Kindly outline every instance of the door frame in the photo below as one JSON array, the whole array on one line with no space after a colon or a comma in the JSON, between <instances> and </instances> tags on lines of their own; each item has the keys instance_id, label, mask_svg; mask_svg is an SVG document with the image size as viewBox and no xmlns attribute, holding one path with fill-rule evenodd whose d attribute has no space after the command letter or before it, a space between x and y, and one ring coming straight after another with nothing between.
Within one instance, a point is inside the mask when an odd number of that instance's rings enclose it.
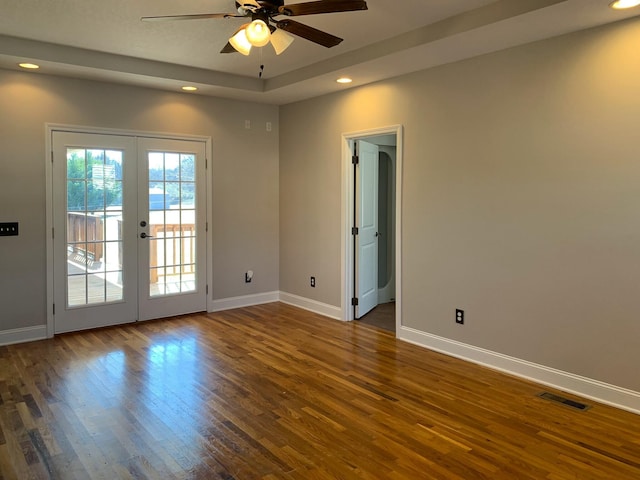
<instances>
[{"instance_id":1,"label":"door frame","mask_svg":"<svg viewBox=\"0 0 640 480\"><path fill-rule=\"evenodd\" d=\"M209 231L212 224L212 139L208 136L179 134L175 133L106 128L50 123L45 123L45 168L46 214L46 325L47 338L52 338L54 334L54 267L54 249L53 228L54 224L53 203L53 146L52 142L53 132L57 131L84 134L96 134L194 141L205 143L205 162L206 216L205 241L206 245L206 304L207 310L211 309L213 293L208 287L211 282L212 274L212 243Z\"/></svg>"},{"instance_id":2,"label":"door frame","mask_svg":"<svg viewBox=\"0 0 640 480\"><path fill-rule=\"evenodd\" d=\"M403 125L392 125L391 126L346 133L342 133L342 178L341 211L341 290L342 294L341 303L341 318L346 321L354 321L354 314L351 301L354 295L354 283L355 273L353 268L355 255L351 229L354 224L355 212L353 199L355 194L354 187L354 171L352 161L352 144L355 140L384 135L395 135L397 143L396 148L395 197L395 254L396 276L396 302L395 306L396 336L402 325L402 302L402 204L402 176L403 154Z\"/></svg>"}]
</instances>

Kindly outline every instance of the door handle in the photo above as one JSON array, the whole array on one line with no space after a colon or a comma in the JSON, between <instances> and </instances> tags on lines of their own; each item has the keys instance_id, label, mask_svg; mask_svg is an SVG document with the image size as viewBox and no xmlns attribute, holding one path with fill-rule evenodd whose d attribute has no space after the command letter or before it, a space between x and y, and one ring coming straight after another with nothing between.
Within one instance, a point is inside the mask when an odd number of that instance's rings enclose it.
<instances>
[{"instance_id":1,"label":"door handle","mask_svg":"<svg viewBox=\"0 0 640 480\"><path fill-rule=\"evenodd\" d=\"M140 234L140 238L144 239L147 238L153 238L153 236L147 235L147 234L143 232Z\"/></svg>"},{"instance_id":2,"label":"door handle","mask_svg":"<svg viewBox=\"0 0 640 480\"><path fill-rule=\"evenodd\" d=\"M375 235L377 237L381 237L382 235L382 233L378 232L376 232Z\"/></svg>"}]
</instances>

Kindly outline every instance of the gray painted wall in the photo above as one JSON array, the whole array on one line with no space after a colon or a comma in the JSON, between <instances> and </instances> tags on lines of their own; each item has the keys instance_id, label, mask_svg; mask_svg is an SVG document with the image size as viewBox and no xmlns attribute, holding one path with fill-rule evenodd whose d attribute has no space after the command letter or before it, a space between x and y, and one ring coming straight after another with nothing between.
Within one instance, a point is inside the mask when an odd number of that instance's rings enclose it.
<instances>
[{"instance_id":1,"label":"gray painted wall","mask_svg":"<svg viewBox=\"0 0 640 480\"><path fill-rule=\"evenodd\" d=\"M395 262L395 198L396 194L395 183L396 146L380 146L379 181L379 205L378 226L382 235L378 240L378 289L386 288L391 294L391 298L395 298L394 288ZM379 303L385 302L387 298L379 298Z\"/></svg>"},{"instance_id":2,"label":"gray painted wall","mask_svg":"<svg viewBox=\"0 0 640 480\"><path fill-rule=\"evenodd\" d=\"M385 152L380 152L378 168L379 172L378 177L378 231L382 234L378 239L378 288L384 287L390 279L390 262L393 253L390 248L389 236L390 232L390 220L393 205L390 200L390 194L393 192L390 186L392 165L390 157Z\"/></svg>"},{"instance_id":3,"label":"gray painted wall","mask_svg":"<svg viewBox=\"0 0 640 480\"><path fill-rule=\"evenodd\" d=\"M213 296L217 299L278 289L339 307L340 303L341 133L404 124L403 219L403 319L406 326L551 367L640 391L637 366L640 362L638 306L640 224L637 220L640 202L637 121L640 116L638 45L640 41L640 20L631 21L520 47L281 108L262 105L0 70L0 221L20 221L21 237L0 237L0 331L43 324L45 319L45 122L204 135L213 137ZM466 326L454 325L453 309L466 309ZM253 284L245 285L242 274L248 267L257 272ZM308 288L309 275L317 276L317 289ZM267 120L274 124L271 134L261 128ZM244 130L245 119L251 119L254 129Z\"/></svg>"},{"instance_id":4,"label":"gray painted wall","mask_svg":"<svg viewBox=\"0 0 640 480\"><path fill-rule=\"evenodd\" d=\"M402 309L404 326L640 392L640 312L638 289L640 285L640 170L638 133L640 62L636 61L640 35L640 20L630 21L519 47L323 97L281 107L280 171L280 290L339 307L340 301L341 133L404 124ZM454 308L466 309L465 326L454 324ZM317 276L318 289L307 287L310 274Z\"/></svg>"},{"instance_id":5,"label":"gray painted wall","mask_svg":"<svg viewBox=\"0 0 640 480\"><path fill-rule=\"evenodd\" d=\"M45 151L45 122L88 126L211 136L213 145L213 217L212 240L214 253L211 292L216 299L278 290L279 251L278 162L278 107L79 80L51 77L44 75L0 70L0 221L20 221L20 237L0 237L0 331L46 324ZM244 284L244 272L250 268L255 272L253 283ZM273 123L272 132L266 132L266 121ZM245 129L245 120L251 120L252 129Z\"/></svg>"}]
</instances>

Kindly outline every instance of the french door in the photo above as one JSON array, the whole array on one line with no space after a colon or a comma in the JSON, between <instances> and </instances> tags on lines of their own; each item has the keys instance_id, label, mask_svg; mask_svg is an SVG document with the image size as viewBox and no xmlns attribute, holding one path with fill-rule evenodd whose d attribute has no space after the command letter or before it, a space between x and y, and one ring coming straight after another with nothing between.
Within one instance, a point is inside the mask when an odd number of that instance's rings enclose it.
<instances>
[{"instance_id":1,"label":"french door","mask_svg":"<svg viewBox=\"0 0 640 480\"><path fill-rule=\"evenodd\" d=\"M53 242L53 267L54 331L58 333L206 310L206 229L205 142L131 136L53 131L52 136L53 161L52 176L53 185L52 192L54 237Z\"/></svg>"}]
</instances>

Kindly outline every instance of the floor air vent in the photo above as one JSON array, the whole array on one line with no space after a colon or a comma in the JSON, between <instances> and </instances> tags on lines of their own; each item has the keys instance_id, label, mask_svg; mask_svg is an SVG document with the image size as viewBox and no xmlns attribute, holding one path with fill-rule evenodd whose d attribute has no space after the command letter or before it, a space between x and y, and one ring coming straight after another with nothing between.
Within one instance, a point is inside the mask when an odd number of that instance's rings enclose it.
<instances>
[{"instance_id":1,"label":"floor air vent","mask_svg":"<svg viewBox=\"0 0 640 480\"><path fill-rule=\"evenodd\" d=\"M583 411L588 410L591 406L572 400L547 392L544 392L538 395L540 397L554 402L559 403L572 408Z\"/></svg>"}]
</instances>

